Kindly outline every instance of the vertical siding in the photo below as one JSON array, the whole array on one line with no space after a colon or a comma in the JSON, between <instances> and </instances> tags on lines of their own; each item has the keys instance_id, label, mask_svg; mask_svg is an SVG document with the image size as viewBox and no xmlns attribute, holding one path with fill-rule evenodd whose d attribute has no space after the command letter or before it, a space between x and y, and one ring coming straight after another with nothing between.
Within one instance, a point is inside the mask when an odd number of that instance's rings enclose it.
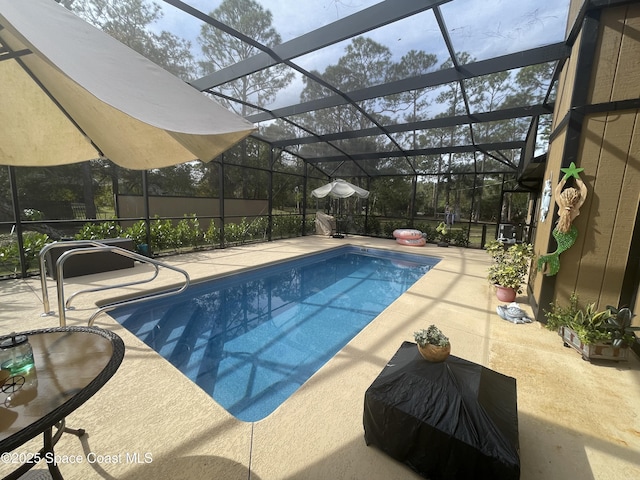
<instances>
[{"instance_id":1,"label":"vertical siding","mask_svg":"<svg viewBox=\"0 0 640 480\"><path fill-rule=\"evenodd\" d=\"M572 54L565 64L558 83L558 89L554 116L553 127L563 120L566 115L570 110L573 90L576 79L576 68L578 57L575 53L582 38L582 33L580 33L572 49Z\"/></svg>"},{"instance_id":2,"label":"vertical siding","mask_svg":"<svg viewBox=\"0 0 640 480\"><path fill-rule=\"evenodd\" d=\"M576 20L578 14L583 4L583 0L572 0L570 4L569 8L566 31L569 32Z\"/></svg>"},{"instance_id":3,"label":"vertical siding","mask_svg":"<svg viewBox=\"0 0 640 480\"><path fill-rule=\"evenodd\" d=\"M630 201L625 204L621 194L635 184L638 191L638 171L633 172L629 167L631 141L636 122L636 112L627 112L620 114L611 114L604 116L592 116L585 123L581 164L585 169L583 178L589 189L588 199L575 222L580 234L576 244L564 254L564 260L576 266L560 273L559 280L566 278L569 284L576 277L575 288L585 302L596 301L602 307L608 304L617 305L629 251L636 209Z\"/></svg>"},{"instance_id":4,"label":"vertical siding","mask_svg":"<svg viewBox=\"0 0 640 480\"><path fill-rule=\"evenodd\" d=\"M622 7L603 12L601 19L601 27L600 40L594 61L594 69L592 79L589 103L593 104L598 103L608 102L612 100L612 93L614 81L618 71L618 64L620 61L621 45L623 37L624 19L626 11L626 7Z\"/></svg>"},{"instance_id":5,"label":"vertical siding","mask_svg":"<svg viewBox=\"0 0 640 480\"><path fill-rule=\"evenodd\" d=\"M594 181L590 191L590 198L583 208L581 214L587 221L576 220L576 226L584 226L583 243L572 248L581 247L576 274L576 291L580 292L585 301L596 301L601 309L608 304L617 305L628 258L640 191L640 140L638 136L638 111L629 110L589 116L582 134L582 148L580 162L587 175L592 174ZM594 104L640 98L640 5L635 4L609 9L602 12L599 44L594 64L589 103Z\"/></svg>"},{"instance_id":6,"label":"vertical siding","mask_svg":"<svg viewBox=\"0 0 640 480\"><path fill-rule=\"evenodd\" d=\"M585 169L581 177L588 187L588 198L574 223L580 232L576 244L560 256L561 267L555 282L554 299L564 303L573 290L578 292L583 303L595 301L601 309L608 304L617 305L628 258L633 230L640 197L640 115L638 110L615 110L587 115L581 133L577 164ZM603 10L593 72L579 72L578 75L590 75L589 105L640 98L640 4L634 4ZM554 128L570 109L576 75L577 53L581 38L579 38L559 80L558 98L554 115ZM562 174L559 169L564 157L565 132L556 136L550 147L545 179L552 175L554 188ZM550 215L545 223L538 223L535 241L537 255L550 251L549 242L550 230L555 226ZM538 299L542 288L541 273L534 272L531 284L534 299ZM572 2L572 13L575 6L583 2ZM549 305L538 305L541 310L547 309Z\"/></svg>"},{"instance_id":7,"label":"vertical siding","mask_svg":"<svg viewBox=\"0 0 640 480\"><path fill-rule=\"evenodd\" d=\"M611 29L622 30L622 38L620 42L620 48L615 69L615 73L611 98L612 101L629 99L634 98L640 98L640 83L638 80L640 76L640 5L637 4L628 6L625 13L624 21L613 19L609 24Z\"/></svg>"}]
</instances>

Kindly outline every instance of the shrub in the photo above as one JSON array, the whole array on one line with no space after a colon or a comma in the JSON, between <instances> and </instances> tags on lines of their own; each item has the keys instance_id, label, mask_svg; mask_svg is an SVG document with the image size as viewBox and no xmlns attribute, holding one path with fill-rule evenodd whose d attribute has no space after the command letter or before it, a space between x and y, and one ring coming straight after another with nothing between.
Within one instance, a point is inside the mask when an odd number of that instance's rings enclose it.
<instances>
[{"instance_id":1,"label":"shrub","mask_svg":"<svg viewBox=\"0 0 640 480\"><path fill-rule=\"evenodd\" d=\"M367 227L365 232L363 228L364 233L371 235L380 235L382 232L382 227L380 222L377 217L369 216L367 219ZM364 217L359 217L362 221L364 224Z\"/></svg>"},{"instance_id":2,"label":"shrub","mask_svg":"<svg viewBox=\"0 0 640 480\"><path fill-rule=\"evenodd\" d=\"M151 247L153 251L168 250L177 248L177 244L175 232L171 220L168 219L162 220L157 217L151 224Z\"/></svg>"},{"instance_id":3,"label":"shrub","mask_svg":"<svg viewBox=\"0 0 640 480\"><path fill-rule=\"evenodd\" d=\"M174 239L175 243L178 248L191 246L195 247L200 245L204 242L204 237L203 233L200 229L199 222L195 214L188 217L185 214L185 218L181 219L175 227Z\"/></svg>"},{"instance_id":4,"label":"shrub","mask_svg":"<svg viewBox=\"0 0 640 480\"><path fill-rule=\"evenodd\" d=\"M208 228L204 233L204 239L205 243L212 245L219 245L220 239L220 229L214 220L211 220L210 224Z\"/></svg>"},{"instance_id":5,"label":"shrub","mask_svg":"<svg viewBox=\"0 0 640 480\"><path fill-rule=\"evenodd\" d=\"M579 310L578 301L578 296L574 291L569 298L569 304L566 306L562 306L556 301L551 304L549 311L543 310L547 321L546 328L550 330L556 331L563 326L568 326L575 317Z\"/></svg>"},{"instance_id":6,"label":"shrub","mask_svg":"<svg viewBox=\"0 0 640 480\"><path fill-rule=\"evenodd\" d=\"M37 221L44 220L45 216L44 213L38 210L30 208L28 208L23 210L21 218L28 221Z\"/></svg>"},{"instance_id":7,"label":"shrub","mask_svg":"<svg viewBox=\"0 0 640 480\"><path fill-rule=\"evenodd\" d=\"M297 215L282 215L282 216L273 216L273 228L272 233L275 238L283 238L300 235L301 229L301 216Z\"/></svg>"},{"instance_id":8,"label":"shrub","mask_svg":"<svg viewBox=\"0 0 640 480\"><path fill-rule=\"evenodd\" d=\"M37 268L39 263L39 252L46 244L50 242L50 238L45 234L34 232L25 232L23 235L23 241L25 264L25 269ZM17 239L5 245L0 246L0 269L9 271L15 273L20 269L20 257Z\"/></svg>"},{"instance_id":9,"label":"shrub","mask_svg":"<svg viewBox=\"0 0 640 480\"><path fill-rule=\"evenodd\" d=\"M452 229L449 231L449 235L452 242L457 246L464 247L468 247L470 242L469 241L469 231L468 227L463 227L459 229Z\"/></svg>"},{"instance_id":10,"label":"shrub","mask_svg":"<svg viewBox=\"0 0 640 480\"><path fill-rule=\"evenodd\" d=\"M246 226L246 239L248 240L265 239L267 234L268 224L268 219L265 217L260 217L253 219L250 223L246 224L246 219L243 219L243 222Z\"/></svg>"},{"instance_id":11,"label":"shrub","mask_svg":"<svg viewBox=\"0 0 640 480\"><path fill-rule=\"evenodd\" d=\"M228 243L242 243L245 237L246 227L245 218L240 224L233 223L229 223L225 224L224 228L225 240Z\"/></svg>"},{"instance_id":12,"label":"shrub","mask_svg":"<svg viewBox=\"0 0 640 480\"><path fill-rule=\"evenodd\" d=\"M144 220L140 220L131 226L126 229L123 233L126 238L132 239L135 245L147 244L146 233L146 226Z\"/></svg>"},{"instance_id":13,"label":"shrub","mask_svg":"<svg viewBox=\"0 0 640 480\"><path fill-rule=\"evenodd\" d=\"M37 267L39 263L39 255L40 251L50 240L49 236L45 234L34 232L27 232L23 234L23 241L26 269L28 270L33 267Z\"/></svg>"},{"instance_id":14,"label":"shrub","mask_svg":"<svg viewBox=\"0 0 640 480\"><path fill-rule=\"evenodd\" d=\"M305 231L308 235L309 234L315 233L316 229L315 219L316 218L312 217L311 218L307 218L305 221Z\"/></svg>"},{"instance_id":15,"label":"shrub","mask_svg":"<svg viewBox=\"0 0 640 480\"><path fill-rule=\"evenodd\" d=\"M502 242L495 240L487 243L486 250L493 260L488 272L488 279L491 284L515 289L520 294L522 290L521 286L528 271L530 259L534 256L533 251L533 246L525 243L521 244L514 244L506 248Z\"/></svg>"},{"instance_id":16,"label":"shrub","mask_svg":"<svg viewBox=\"0 0 640 480\"><path fill-rule=\"evenodd\" d=\"M404 228L409 228L406 221L389 221L384 223L383 230L384 233L387 238L393 238L393 231L397 229Z\"/></svg>"},{"instance_id":17,"label":"shrub","mask_svg":"<svg viewBox=\"0 0 640 480\"><path fill-rule=\"evenodd\" d=\"M95 240L111 238L117 238L123 235L123 231L120 225L113 221L108 222L92 223L85 223L74 237L77 240Z\"/></svg>"},{"instance_id":18,"label":"shrub","mask_svg":"<svg viewBox=\"0 0 640 480\"><path fill-rule=\"evenodd\" d=\"M20 262L18 245L17 241L4 245L0 246L0 269L15 273L20 267Z\"/></svg>"}]
</instances>

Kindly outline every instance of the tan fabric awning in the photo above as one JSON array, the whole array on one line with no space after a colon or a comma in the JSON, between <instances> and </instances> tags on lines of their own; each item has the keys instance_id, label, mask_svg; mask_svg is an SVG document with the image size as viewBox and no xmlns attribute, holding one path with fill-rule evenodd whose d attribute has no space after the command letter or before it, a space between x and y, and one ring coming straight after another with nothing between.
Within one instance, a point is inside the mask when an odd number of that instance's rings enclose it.
<instances>
[{"instance_id":1,"label":"tan fabric awning","mask_svg":"<svg viewBox=\"0 0 640 480\"><path fill-rule=\"evenodd\" d=\"M39 166L66 164L97 158L100 152L116 164L132 169L147 169L164 167L194 160L210 161L250 134L255 128L251 123L227 109L100 30L95 28L52 0L0 0L0 45L10 50L0 56L0 165Z\"/></svg>"}]
</instances>

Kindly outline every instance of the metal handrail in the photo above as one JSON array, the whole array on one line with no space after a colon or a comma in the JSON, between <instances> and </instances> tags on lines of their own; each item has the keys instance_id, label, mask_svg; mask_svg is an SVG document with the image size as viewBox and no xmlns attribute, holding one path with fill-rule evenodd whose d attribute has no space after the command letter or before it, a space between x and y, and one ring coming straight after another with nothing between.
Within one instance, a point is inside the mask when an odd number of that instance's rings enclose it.
<instances>
[{"instance_id":1,"label":"metal handrail","mask_svg":"<svg viewBox=\"0 0 640 480\"><path fill-rule=\"evenodd\" d=\"M120 306L131 305L143 302L152 299L157 299L179 294L187 289L190 284L190 280L187 272L181 269L164 265L169 268L184 274L185 276L185 283L179 288L167 290L144 296L145 297L138 297L105 305L97 309L88 320L88 326L93 326L96 318L103 313L111 311Z\"/></svg>"},{"instance_id":2,"label":"metal handrail","mask_svg":"<svg viewBox=\"0 0 640 480\"><path fill-rule=\"evenodd\" d=\"M54 312L48 311L50 307L46 287L44 253L54 246L83 246L92 245L88 248L78 248L69 250L61 254L56 263L57 283L57 291L60 326L66 326L66 307L70 305L70 301L79 294L100 291L115 288L120 288L152 281L158 276L160 266L182 274L185 278L185 283L178 287L172 287L168 289L154 294L111 303L101 307L89 318L88 325L92 326L96 317L103 313L110 311L119 306L135 304L153 298L155 299L178 294L185 290L190 284L189 274L184 270L122 248L93 241L71 241L69 242L55 242L44 247L41 252L41 272L43 293L44 315L50 315ZM142 262L153 265L155 270L153 276L149 279L123 283L114 285L86 289L76 292L65 302L64 293L64 264L67 259L75 255L97 253L110 252Z\"/></svg>"},{"instance_id":3,"label":"metal handrail","mask_svg":"<svg viewBox=\"0 0 640 480\"><path fill-rule=\"evenodd\" d=\"M74 308L71 305L72 300L77 296L84 293L88 293L97 292L114 288L113 286L103 286L101 287L95 287L77 291L72 294L66 299L65 305L65 309L70 310ZM154 272L151 278L147 279L128 282L127 283L117 284L118 288L122 288L149 282L153 281L158 276L159 272L159 265L153 264Z\"/></svg>"},{"instance_id":4,"label":"metal handrail","mask_svg":"<svg viewBox=\"0 0 640 480\"><path fill-rule=\"evenodd\" d=\"M48 294L46 272L46 253L53 248L61 246L89 246L100 247L106 245L97 241L89 240L78 240L76 241L72 241L54 242L47 244L40 250L39 254L40 272L42 296L43 307L44 311L42 316L48 316L54 314L50 307L50 303Z\"/></svg>"},{"instance_id":5,"label":"metal handrail","mask_svg":"<svg viewBox=\"0 0 640 480\"><path fill-rule=\"evenodd\" d=\"M182 274L185 278L184 284L178 288L172 286L170 289L151 295L111 303L101 307L89 318L88 325L92 326L97 316L101 314L112 310L119 306L135 304L153 298L155 299L178 294L185 290L190 285L190 277L186 271L177 267L171 266L150 258L122 248L103 244L99 247L82 248L66 251L59 257L56 263L57 273L57 283L58 303L60 326L66 326L66 315L64 295L64 275L63 270L64 262L72 256L85 254L105 252L111 252L146 263L164 267ZM120 284L109 287L112 288L121 288L124 284ZM90 290L84 290L85 293Z\"/></svg>"}]
</instances>

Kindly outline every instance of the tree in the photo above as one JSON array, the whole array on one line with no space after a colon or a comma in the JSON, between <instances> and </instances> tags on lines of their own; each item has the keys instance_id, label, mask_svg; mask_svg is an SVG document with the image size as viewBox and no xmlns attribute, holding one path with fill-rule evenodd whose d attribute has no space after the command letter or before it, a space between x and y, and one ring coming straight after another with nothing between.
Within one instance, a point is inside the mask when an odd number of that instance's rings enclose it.
<instances>
[{"instance_id":1,"label":"tree","mask_svg":"<svg viewBox=\"0 0 640 480\"><path fill-rule=\"evenodd\" d=\"M393 95L388 99L392 108L396 111L401 111L405 112L403 120L407 122L415 122L427 117L428 108L431 104L430 95L434 88L429 86L428 88L403 92L399 94ZM437 60L437 56L421 51L411 50L401 58L400 62L391 66L392 78L397 79L410 78L422 75L432 70ZM418 133L415 131L407 133L410 135L409 140L412 149L418 149Z\"/></svg>"},{"instance_id":2,"label":"tree","mask_svg":"<svg viewBox=\"0 0 640 480\"><path fill-rule=\"evenodd\" d=\"M210 12L210 16L265 46L272 47L281 43L281 38L272 25L273 18L272 13L253 0L224 0L217 9ZM293 80L294 74L284 63L271 67L216 87L219 91L243 102L250 102L260 106L265 106L274 100L277 93ZM198 62L202 74L207 75L251 57L261 52L257 48L206 23L202 28L198 38L204 59ZM245 103L230 103L221 98L222 102L242 116L249 114Z\"/></svg>"},{"instance_id":3,"label":"tree","mask_svg":"<svg viewBox=\"0 0 640 480\"><path fill-rule=\"evenodd\" d=\"M371 193L375 201L375 213L379 213L383 216L396 217L406 217L410 209L412 183L407 177L401 176L394 176L392 177L377 177L373 179L371 186Z\"/></svg>"},{"instance_id":4,"label":"tree","mask_svg":"<svg viewBox=\"0 0 640 480\"><path fill-rule=\"evenodd\" d=\"M266 106L274 100L278 92L287 86L293 80L294 74L285 64L279 64L216 87L222 93L239 100L239 102L230 102L220 97L219 101L240 115L245 116L249 114L247 102L260 106ZM263 45L272 47L281 43L281 37L272 25L273 19L272 13L253 0L224 0L217 9L210 12L210 16ZM204 24L201 29L198 39L204 59L198 62L202 74L207 75L260 53L259 49L209 24ZM251 186L252 182L261 181L263 177L259 174L253 175L254 179L240 173L241 169L225 169L225 185L235 189L234 185L241 185L242 189L238 196L242 198L247 198L259 189L258 185ZM229 162L248 166L257 165L264 160L248 155L248 143L244 140L239 147L224 153ZM214 172L207 176L211 178Z\"/></svg>"},{"instance_id":5,"label":"tree","mask_svg":"<svg viewBox=\"0 0 640 480\"><path fill-rule=\"evenodd\" d=\"M393 65L391 51L385 46L367 37L357 37L348 45L343 56L339 58L337 64L328 66L323 73L313 72L338 89L346 93L367 87L384 83L393 76ZM339 131L357 130L372 127L371 122L361 113L350 105L341 105L334 108L324 109L312 112L303 116L305 124L314 131L321 134ZM364 110L375 116L377 120L384 124L391 123L387 113L392 111L394 104L384 99L368 99L357 102ZM304 77L305 86L301 94L301 102L318 99L335 94L322 85Z\"/></svg>"},{"instance_id":6,"label":"tree","mask_svg":"<svg viewBox=\"0 0 640 480\"><path fill-rule=\"evenodd\" d=\"M162 18L163 14L158 4L144 0L62 0L62 4L84 19L171 73L186 81L193 79L195 72L195 66L190 42L166 31L156 33L151 29L152 25Z\"/></svg>"},{"instance_id":7,"label":"tree","mask_svg":"<svg viewBox=\"0 0 640 480\"><path fill-rule=\"evenodd\" d=\"M515 84L512 92L505 100L505 106L521 106L530 105L536 103L541 103L544 99L553 75L554 67L554 63L543 63L524 67L519 70L515 77ZM546 150L551 129L552 114L540 116L538 130L542 145L541 146L542 150ZM529 129L529 122L521 122L521 128ZM549 101L553 101L552 97Z\"/></svg>"},{"instance_id":8,"label":"tree","mask_svg":"<svg viewBox=\"0 0 640 480\"><path fill-rule=\"evenodd\" d=\"M465 108L463 100L462 90L459 82L452 82L444 86L436 98L436 103L445 107L445 110L436 117L451 117L465 113ZM451 172L453 160L453 153L448 153L445 158L440 157L438 168L438 174L445 173L446 177L439 177L434 193L433 206L436 212L438 210L441 180L445 180L445 203L450 204L450 188ZM436 140L438 146L441 147L459 144L470 143L464 141L464 127L456 126L451 127L435 129L430 133L431 141ZM458 55L461 63L467 63L471 60L468 54L463 53ZM441 65L441 70L451 68L453 64L452 60L448 60Z\"/></svg>"}]
</instances>

